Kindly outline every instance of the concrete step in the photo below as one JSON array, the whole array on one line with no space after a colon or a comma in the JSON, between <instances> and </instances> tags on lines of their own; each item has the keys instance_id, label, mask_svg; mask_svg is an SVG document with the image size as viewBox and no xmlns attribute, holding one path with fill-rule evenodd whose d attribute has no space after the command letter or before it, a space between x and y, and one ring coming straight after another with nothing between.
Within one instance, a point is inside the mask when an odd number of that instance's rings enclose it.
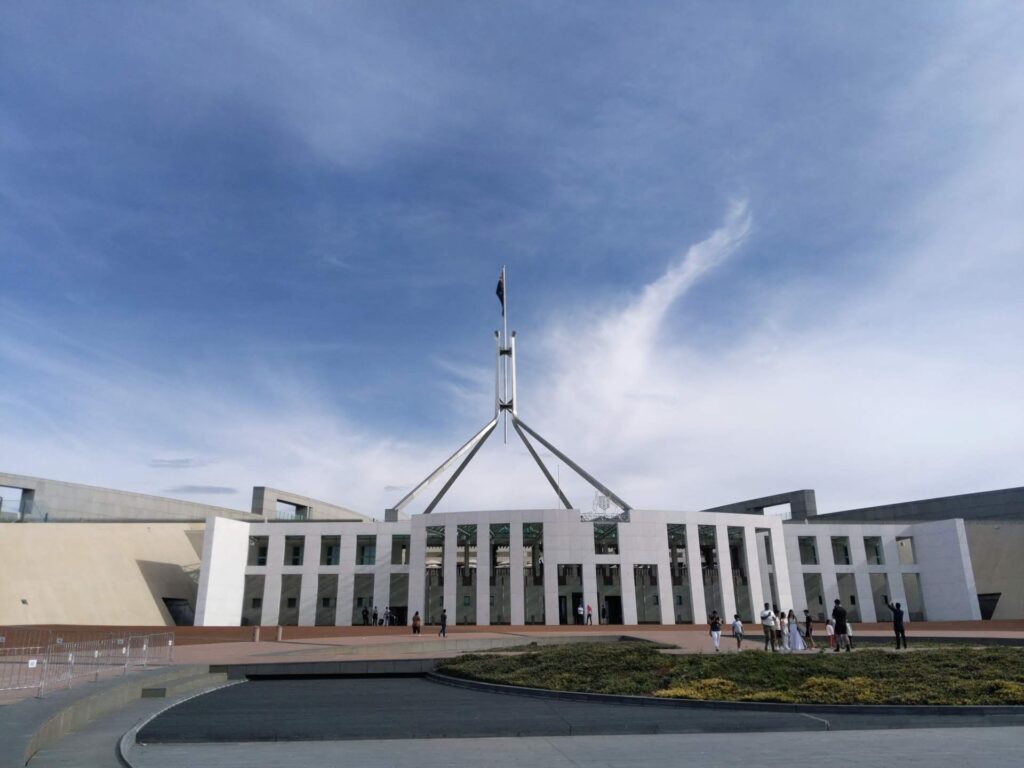
<instances>
[{"instance_id":1,"label":"concrete step","mask_svg":"<svg viewBox=\"0 0 1024 768\"><path fill-rule=\"evenodd\" d=\"M199 673L168 681L161 685L145 687L141 691L141 698L165 698L172 697L198 690L222 683L227 681L227 673Z\"/></svg>"}]
</instances>

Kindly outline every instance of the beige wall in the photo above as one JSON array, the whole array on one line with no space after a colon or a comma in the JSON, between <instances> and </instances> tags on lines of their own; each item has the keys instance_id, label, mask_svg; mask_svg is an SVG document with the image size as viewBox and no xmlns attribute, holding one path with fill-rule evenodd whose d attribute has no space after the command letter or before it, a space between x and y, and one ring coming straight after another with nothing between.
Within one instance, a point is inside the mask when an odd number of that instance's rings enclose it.
<instances>
[{"instance_id":1,"label":"beige wall","mask_svg":"<svg viewBox=\"0 0 1024 768\"><path fill-rule=\"evenodd\" d=\"M966 532L978 594L1002 593L993 616L993 620L1024 618L1024 522L966 522Z\"/></svg>"},{"instance_id":2,"label":"beige wall","mask_svg":"<svg viewBox=\"0 0 1024 768\"><path fill-rule=\"evenodd\" d=\"M88 624L173 625L161 597L187 598L194 608L205 523L141 523L61 523L0 525L0 625L33 624Z\"/></svg>"}]
</instances>

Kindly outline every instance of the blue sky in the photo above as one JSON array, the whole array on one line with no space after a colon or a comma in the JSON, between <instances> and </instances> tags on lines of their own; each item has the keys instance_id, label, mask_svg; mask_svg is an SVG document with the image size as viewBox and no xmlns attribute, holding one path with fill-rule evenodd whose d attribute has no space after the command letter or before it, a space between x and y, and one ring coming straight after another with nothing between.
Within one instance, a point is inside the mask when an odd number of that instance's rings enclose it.
<instances>
[{"instance_id":1,"label":"blue sky","mask_svg":"<svg viewBox=\"0 0 1024 768\"><path fill-rule=\"evenodd\" d=\"M377 514L486 420L490 404L496 275L508 263L511 320L520 334L521 415L637 507L694 508L800 487L815 487L824 509L1019 485L1023 439L1024 138L1024 12L1017 4L642 4L304 4L224 4L7 4L0 20L0 469L244 507L252 484L280 486ZM543 506L550 495L520 446L489 445L453 492L453 506ZM588 491L576 488L575 504L589 507ZM707 261L696 280L675 279Z\"/></svg>"}]
</instances>

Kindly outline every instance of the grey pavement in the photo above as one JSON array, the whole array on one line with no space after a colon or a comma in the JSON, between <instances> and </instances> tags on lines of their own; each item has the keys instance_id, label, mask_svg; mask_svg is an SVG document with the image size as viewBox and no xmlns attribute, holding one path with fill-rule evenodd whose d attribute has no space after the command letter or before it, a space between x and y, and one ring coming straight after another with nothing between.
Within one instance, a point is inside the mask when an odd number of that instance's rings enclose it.
<instances>
[{"instance_id":1,"label":"grey pavement","mask_svg":"<svg viewBox=\"0 0 1024 768\"><path fill-rule=\"evenodd\" d=\"M801 765L840 765L844 768L871 768L894 765L904 768L974 768L1021 765L1024 752L1024 728L1001 727L829 732L599 736L368 741L341 741L138 746L130 757L135 768L177 768L202 765L206 768L276 768L332 766L444 768L485 765L491 768L622 768L664 768L668 766L698 766L702 768L756 765L760 768L790 768Z\"/></svg>"},{"instance_id":2,"label":"grey pavement","mask_svg":"<svg viewBox=\"0 0 1024 768\"><path fill-rule=\"evenodd\" d=\"M625 734L812 731L826 729L826 719L833 730L1018 725L1024 726L1024 707L1019 714L1001 716L840 714L817 717L790 712L651 706L524 697L451 687L420 678L310 678L254 680L192 699L154 718L139 734L140 743L224 742L473 738L513 736L564 736L590 734Z\"/></svg>"}]
</instances>

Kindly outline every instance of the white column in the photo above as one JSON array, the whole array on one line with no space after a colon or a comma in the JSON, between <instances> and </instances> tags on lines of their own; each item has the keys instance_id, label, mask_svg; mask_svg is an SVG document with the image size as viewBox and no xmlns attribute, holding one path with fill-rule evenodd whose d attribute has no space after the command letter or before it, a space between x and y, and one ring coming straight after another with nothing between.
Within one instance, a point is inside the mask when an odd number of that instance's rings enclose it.
<instances>
[{"instance_id":1,"label":"white column","mask_svg":"<svg viewBox=\"0 0 1024 768\"><path fill-rule=\"evenodd\" d=\"M722 593L723 611L723 618L730 622L736 611L736 605L732 572L732 568L728 537L728 527L724 525L715 525L715 532L718 567Z\"/></svg>"},{"instance_id":2,"label":"white column","mask_svg":"<svg viewBox=\"0 0 1024 768\"><path fill-rule=\"evenodd\" d=\"M544 609L546 625L559 625L559 599L558 566L556 562L556 557L549 555L548 551L556 548L546 546L544 564ZM547 532L548 525L544 525ZM572 623L571 616L568 623Z\"/></svg>"},{"instance_id":3,"label":"white column","mask_svg":"<svg viewBox=\"0 0 1024 768\"><path fill-rule=\"evenodd\" d=\"M525 625L524 562L523 553L523 525L521 521L513 521L510 525L510 585L511 625Z\"/></svg>"},{"instance_id":4,"label":"white column","mask_svg":"<svg viewBox=\"0 0 1024 768\"><path fill-rule=\"evenodd\" d=\"M355 535L346 534L341 536L339 546L339 564L336 568L338 572L337 605L336 622L337 626L353 626L354 579L356 541Z\"/></svg>"},{"instance_id":5,"label":"white column","mask_svg":"<svg viewBox=\"0 0 1024 768\"><path fill-rule=\"evenodd\" d=\"M874 623L878 620L874 606L873 593L871 587L863 535L859 532L855 535L849 535L850 553L851 564L854 570L854 574L858 605L862 622Z\"/></svg>"},{"instance_id":6,"label":"white column","mask_svg":"<svg viewBox=\"0 0 1024 768\"><path fill-rule=\"evenodd\" d=\"M320 536L316 534L306 534L303 540L303 557L299 601L299 611L298 626L314 626L318 604L318 571L320 548Z\"/></svg>"},{"instance_id":7,"label":"white column","mask_svg":"<svg viewBox=\"0 0 1024 768\"><path fill-rule=\"evenodd\" d=\"M635 576L634 565L631 561L624 562L620 561L621 600L624 625L636 625L638 621L636 598Z\"/></svg>"},{"instance_id":8,"label":"white column","mask_svg":"<svg viewBox=\"0 0 1024 768\"><path fill-rule=\"evenodd\" d=\"M425 608L424 604L425 590L425 565L426 529L424 525L412 524L410 535L409 574L408 620L411 627L413 615L418 611L425 624Z\"/></svg>"},{"instance_id":9,"label":"white column","mask_svg":"<svg viewBox=\"0 0 1024 768\"><path fill-rule=\"evenodd\" d=\"M592 611L593 621L596 626L600 623L600 607L598 603L598 597L596 575L596 564L592 556L587 562L582 563L582 582L584 606L591 605Z\"/></svg>"},{"instance_id":10,"label":"white column","mask_svg":"<svg viewBox=\"0 0 1024 768\"><path fill-rule=\"evenodd\" d=\"M706 606L699 543L699 526L695 523L686 523L687 566L691 592L691 599L695 624L706 624L708 617Z\"/></svg>"},{"instance_id":11,"label":"white column","mask_svg":"<svg viewBox=\"0 0 1024 768\"><path fill-rule=\"evenodd\" d=\"M481 626L490 626L490 588L491 554L490 523L485 521L477 525L477 533L476 594L476 625Z\"/></svg>"},{"instance_id":12,"label":"white column","mask_svg":"<svg viewBox=\"0 0 1024 768\"><path fill-rule=\"evenodd\" d=\"M457 545L458 529L457 524L446 524L445 529L444 556L444 572L443 609L447 610L448 625L454 626L457 622L457 565L458 549Z\"/></svg>"},{"instance_id":13,"label":"white column","mask_svg":"<svg viewBox=\"0 0 1024 768\"><path fill-rule=\"evenodd\" d=\"M762 553L758 546L758 540L756 534L756 527L752 525L744 525L743 530L745 565L748 576L748 589L750 596L750 608L753 615L749 617L750 621L756 621L762 609L764 592L761 575L761 565ZM746 621L748 617L743 617Z\"/></svg>"},{"instance_id":14,"label":"white column","mask_svg":"<svg viewBox=\"0 0 1024 768\"><path fill-rule=\"evenodd\" d=\"M789 607L793 607L793 598L786 549L783 525L781 518L774 518L766 521L771 532L770 538L771 542L773 565L779 600L779 609L788 611Z\"/></svg>"},{"instance_id":15,"label":"white column","mask_svg":"<svg viewBox=\"0 0 1024 768\"><path fill-rule=\"evenodd\" d=\"M374 577L374 604L378 607L379 617L383 618L385 609L390 605L390 580L392 533L376 533L375 558L373 571Z\"/></svg>"},{"instance_id":16,"label":"white column","mask_svg":"<svg viewBox=\"0 0 1024 768\"><path fill-rule=\"evenodd\" d=\"M281 584L284 555L284 541L285 537L283 533L274 533L269 535L267 561L261 619L261 626L272 626L277 624L279 619L281 591Z\"/></svg>"}]
</instances>

